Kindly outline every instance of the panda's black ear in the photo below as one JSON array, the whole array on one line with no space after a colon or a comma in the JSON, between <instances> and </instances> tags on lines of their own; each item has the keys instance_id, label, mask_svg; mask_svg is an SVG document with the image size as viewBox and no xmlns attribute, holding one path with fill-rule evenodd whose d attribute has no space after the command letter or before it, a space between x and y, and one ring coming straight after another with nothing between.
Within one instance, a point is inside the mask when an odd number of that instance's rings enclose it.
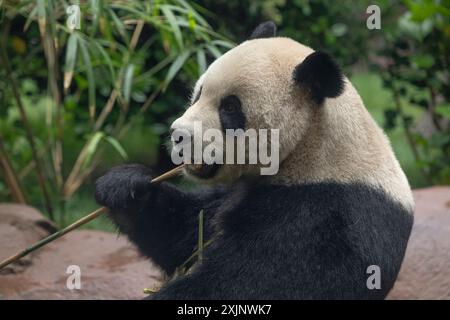
<instances>
[{"instance_id":1,"label":"panda's black ear","mask_svg":"<svg viewBox=\"0 0 450 320\"><path fill-rule=\"evenodd\" d=\"M296 66L293 75L294 80L300 85L307 88L309 90L314 101L320 104L327 98L334 98L339 96L344 91L344 77L339 66L331 56L325 52L317 51L306 57L303 62Z\"/></svg>"},{"instance_id":2,"label":"panda's black ear","mask_svg":"<svg viewBox=\"0 0 450 320\"><path fill-rule=\"evenodd\" d=\"M256 27L249 38L249 40L255 39L275 37L277 29L275 23L271 21L267 21L267 22L262 23Z\"/></svg>"}]
</instances>

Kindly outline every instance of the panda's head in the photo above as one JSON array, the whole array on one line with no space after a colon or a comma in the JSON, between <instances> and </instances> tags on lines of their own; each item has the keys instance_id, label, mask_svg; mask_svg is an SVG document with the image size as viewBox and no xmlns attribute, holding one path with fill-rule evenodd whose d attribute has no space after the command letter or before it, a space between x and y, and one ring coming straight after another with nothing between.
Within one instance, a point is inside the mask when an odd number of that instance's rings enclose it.
<instances>
[{"instance_id":1,"label":"panda's head","mask_svg":"<svg viewBox=\"0 0 450 320\"><path fill-rule=\"evenodd\" d=\"M276 28L272 22L266 22L257 27L249 39L226 53L211 64L195 85L190 105L186 112L172 124L171 130L183 130L194 134L194 123L201 123L203 131L212 128L222 130L225 139L225 129L279 129L279 163L284 160L304 137L310 122L311 115L324 104L325 99L338 97L344 91L344 78L338 66L327 53L317 52L291 39L275 36ZM220 182L233 181L242 176L259 175L262 165L258 164L238 164L188 165L186 171L188 175L207 181ZM175 146L180 140L172 138Z\"/></svg>"}]
</instances>

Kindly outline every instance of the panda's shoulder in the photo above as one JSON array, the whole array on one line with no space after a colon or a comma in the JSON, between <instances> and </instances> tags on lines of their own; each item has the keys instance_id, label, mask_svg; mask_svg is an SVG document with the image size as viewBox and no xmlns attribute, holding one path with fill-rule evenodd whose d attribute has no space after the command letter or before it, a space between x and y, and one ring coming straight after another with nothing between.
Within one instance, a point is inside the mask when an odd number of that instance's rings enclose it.
<instances>
[{"instance_id":1,"label":"panda's shoulder","mask_svg":"<svg viewBox=\"0 0 450 320\"><path fill-rule=\"evenodd\" d=\"M299 221L301 228L314 228L320 226L330 226L336 230L340 228L349 228L365 230L371 227L388 230L395 225L402 226L409 226L412 221L412 214L408 208L399 203L383 190L364 183L350 183L323 182L298 185L271 185L259 186L249 190L247 195L238 208L241 216L254 216L255 220L261 221L261 217L265 217L268 222L276 224L285 223L292 225L292 221Z\"/></svg>"}]
</instances>

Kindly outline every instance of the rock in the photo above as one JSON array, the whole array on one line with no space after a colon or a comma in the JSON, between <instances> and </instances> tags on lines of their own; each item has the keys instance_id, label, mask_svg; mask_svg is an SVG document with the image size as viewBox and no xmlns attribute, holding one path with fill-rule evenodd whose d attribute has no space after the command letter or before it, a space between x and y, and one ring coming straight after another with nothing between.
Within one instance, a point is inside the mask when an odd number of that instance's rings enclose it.
<instances>
[{"instance_id":1,"label":"rock","mask_svg":"<svg viewBox=\"0 0 450 320\"><path fill-rule=\"evenodd\" d=\"M0 259L8 257L21 250L51 233L56 231L56 227L51 222L47 220L35 209L28 206L16 204L0 204ZM35 253L31 253L30 255L23 258L19 262L5 270L1 270L0 274L9 273L17 273L23 271L25 266L30 264Z\"/></svg>"},{"instance_id":2,"label":"rock","mask_svg":"<svg viewBox=\"0 0 450 320\"><path fill-rule=\"evenodd\" d=\"M26 263L14 264L12 268L8 267L0 272L0 299L141 299L146 296L143 292L143 288L152 288L159 285L162 280L162 274L158 268L146 259L140 256L135 248L122 236L106 232L86 230L76 230L38 250L26 258ZM0 209L0 261L5 258L51 233L41 226L43 218L35 209L25 206L19 205L1 204ZM66 285L69 275L65 272L70 265L80 266L81 276L81 289L69 290Z\"/></svg>"},{"instance_id":3,"label":"rock","mask_svg":"<svg viewBox=\"0 0 450 320\"><path fill-rule=\"evenodd\" d=\"M143 289L157 287L162 282L162 274L156 266L146 259L140 257L136 249L122 236L104 232L85 230L76 230L40 249L23 260L20 264L16 264L0 273L0 298L7 299L140 299L144 297ZM434 187L413 191L416 202L415 222L403 265L396 283L388 298L393 299L450 299L450 187ZM0 260L33 243L52 232L54 227L34 209L23 205L1 204L0 209ZM81 271L81 290L69 290L66 285L69 276L66 272L69 265L78 265Z\"/></svg>"},{"instance_id":4,"label":"rock","mask_svg":"<svg viewBox=\"0 0 450 320\"><path fill-rule=\"evenodd\" d=\"M426 189L414 190L414 196L416 205L414 226L405 257L399 276L395 285L388 297L390 299L450 299L450 187L434 187Z\"/></svg>"}]
</instances>

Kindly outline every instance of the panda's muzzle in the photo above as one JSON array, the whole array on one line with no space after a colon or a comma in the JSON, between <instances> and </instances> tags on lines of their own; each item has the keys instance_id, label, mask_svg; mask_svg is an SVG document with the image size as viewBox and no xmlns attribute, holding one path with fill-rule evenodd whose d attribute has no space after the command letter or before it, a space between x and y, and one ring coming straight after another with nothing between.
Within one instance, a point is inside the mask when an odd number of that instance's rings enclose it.
<instances>
[{"instance_id":1,"label":"panda's muzzle","mask_svg":"<svg viewBox=\"0 0 450 320\"><path fill-rule=\"evenodd\" d=\"M217 164L209 164L203 163L201 164L188 164L186 167L186 171L190 174L194 175L196 177L203 179L207 179L211 178L215 176L221 165Z\"/></svg>"},{"instance_id":2,"label":"panda's muzzle","mask_svg":"<svg viewBox=\"0 0 450 320\"><path fill-rule=\"evenodd\" d=\"M220 164L208 164L204 162L199 164L194 163L194 159L191 159L190 163L186 163L186 172L198 178L204 179L208 179L214 177L220 167ZM178 153L181 158L183 158L183 148L179 148L183 141L183 137L182 136L172 139L172 143L177 150L179 149ZM195 150L191 149L191 154L193 154ZM193 144L192 147L193 149Z\"/></svg>"},{"instance_id":3,"label":"panda's muzzle","mask_svg":"<svg viewBox=\"0 0 450 320\"><path fill-rule=\"evenodd\" d=\"M209 179L215 176L221 166L220 164L207 164L203 158L201 163L195 163L194 158L195 151L194 144L194 136L196 133L195 124L203 122L197 117L190 117L185 115L190 110L192 113L192 106L185 114L173 122L170 128L171 142L172 142L173 152L178 153L179 158L184 159L186 173L195 177L202 179ZM183 156L183 151L186 147L190 149L191 158L188 164ZM200 133L204 131L200 129Z\"/></svg>"}]
</instances>

